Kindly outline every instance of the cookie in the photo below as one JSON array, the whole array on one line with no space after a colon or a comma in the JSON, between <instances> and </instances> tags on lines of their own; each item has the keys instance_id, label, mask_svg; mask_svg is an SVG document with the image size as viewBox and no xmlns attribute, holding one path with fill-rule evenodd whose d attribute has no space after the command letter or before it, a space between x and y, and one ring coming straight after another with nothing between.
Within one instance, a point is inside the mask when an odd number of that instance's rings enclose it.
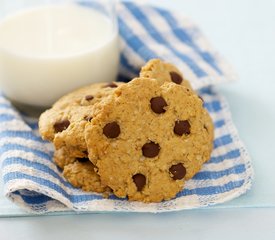
<instances>
[{"instance_id":1,"label":"cookie","mask_svg":"<svg viewBox=\"0 0 275 240\"><path fill-rule=\"evenodd\" d=\"M192 91L183 85L170 82L159 83L159 79L137 78L128 83L117 88L109 99L101 104L101 111L85 126L85 138L90 159L98 170L102 183L109 186L117 197L128 197L128 199L146 202L157 202L175 197L178 192L182 190L185 181L189 179L200 170L203 163L209 159L212 148L213 132L212 121L203 106L202 100Z\"/></svg>"},{"instance_id":2,"label":"cookie","mask_svg":"<svg viewBox=\"0 0 275 240\"><path fill-rule=\"evenodd\" d=\"M54 152L54 160L58 167L61 167L63 175L67 181L77 188L81 188L84 191L91 191L105 194L111 191L106 185L102 184L99 175L96 173L94 165L90 162L87 155L78 158L72 157L70 153L66 147L62 147Z\"/></svg>"},{"instance_id":3,"label":"cookie","mask_svg":"<svg viewBox=\"0 0 275 240\"><path fill-rule=\"evenodd\" d=\"M109 190L109 188L101 183L100 179L98 175L95 171L94 169L94 165L87 158L85 159L79 159L75 161L72 163L65 165L63 173L64 177L76 188L80 188L84 191L102 193L107 193Z\"/></svg>"},{"instance_id":4,"label":"cookie","mask_svg":"<svg viewBox=\"0 0 275 240\"><path fill-rule=\"evenodd\" d=\"M39 130L42 137L46 140L53 141L56 149L54 153L54 162L63 170L63 174L68 181L75 187L79 187L86 191L105 192L107 188L106 186L101 184L99 177L96 173L92 164L82 162L89 159L84 138L84 133L85 124L92 119L92 115L96 114L95 106L103 99L111 94L117 86L121 85L122 83L98 83L77 90L64 96L53 105L53 107L42 114L39 120Z\"/></svg>"},{"instance_id":5,"label":"cookie","mask_svg":"<svg viewBox=\"0 0 275 240\"><path fill-rule=\"evenodd\" d=\"M61 148L54 151L54 155L53 157L54 161L59 168L64 169L65 166L72 163L76 161L77 158L72 156L70 153L69 148L63 147L61 147ZM88 157L87 154L81 157L79 158L86 158Z\"/></svg>"},{"instance_id":6,"label":"cookie","mask_svg":"<svg viewBox=\"0 0 275 240\"><path fill-rule=\"evenodd\" d=\"M173 64L167 63L159 59L152 59L146 63L146 65L141 68L140 77L147 78L152 78L156 79L162 84L165 82L173 82L177 84L182 85L192 90L192 88L188 80L185 79L185 78L179 70L180 69L176 68Z\"/></svg>"},{"instance_id":7,"label":"cookie","mask_svg":"<svg viewBox=\"0 0 275 240\"><path fill-rule=\"evenodd\" d=\"M86 150L86 146L83 133L86 123L90 121L99 109L95 108L100 101L111 94L117 86L123 83L115 83L101 83L93 84L77 90L66 95L56 102L51 109L48 110L41 115L39 121L39 130L43 139L51 141L54 143L56 150L66 146L66 151L70 153L71 157L84 157L87 155Z\"/></svg>"},{"instance_id":8,"label":"cookie","mask_svg":"<svg viewBox=\"0 0 275 240\"><path fill-rule=\"evenodd\" d=\"M54 156L53 157L54 161L59 168L64 169L65 166L74 162L78 160L81 161L84 159L83 162L86 159L88 159L88 153L86 152L84 152L82 156L75 157L73 151L72 153L72 149L66 147L62 147L58 149L57 148L54 152Z\"/></svg>"},{"instance_id":9,"label":"cookie","mask_svg":"<svg viewBox=\"0 0 275 240\"><path fill-rule=\"evenodd\" d=\"M151 59L151 60L147 62L145 66L142 67L140 73L140 77L151 78L157 79L158 80L160 84L162 84L166 82L173 82L177 84L185 86L185 87L197 94L192 88L190 83L182 74L177 67L172 64L165 62L160 59ZM204 119L205 125L204 123L205 129L209 129L210 134L211 132L212 134L214 130L213 124L211 119L209 115L206 111L204 111L204 115L205 115ZM199 96L198 96L202 101L203 103L203 99ZM205 158L209 160L210 156ZM200 160L203 162L204 160L205 159ZM210 142L214 141L212 139ZM213 138L213 133L212 135Z\"/></svg>"}]
</instances>

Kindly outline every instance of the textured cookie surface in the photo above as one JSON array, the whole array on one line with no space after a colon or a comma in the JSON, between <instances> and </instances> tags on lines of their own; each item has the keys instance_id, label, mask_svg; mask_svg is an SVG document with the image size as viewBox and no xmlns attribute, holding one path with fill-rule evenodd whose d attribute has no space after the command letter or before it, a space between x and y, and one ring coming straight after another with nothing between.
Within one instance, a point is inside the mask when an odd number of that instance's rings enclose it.
<instances>
[{"instance_id":1,"label":"textured cookie surface","mask_svg":"<svg viewBox=\"0 0 275 240\"><path fill-rule=\"evenodd\" d=\"M99 111L96 107L100 101L111 94L117 86L121 85L123 83L98 83L77 90L66 95L56 102L51 109L48 110L41 115L39 121L39 129L41 136L45 139L53 142L56 149L58 149L65 146L72 157L83 157L87 156L86 150L86 146L83 133L86 123L90 121L95 114Z\"/></svg>"},{"instance_id":2,"label":"textured cookie surface","mask_svg":"<svg viewBox=\"0 0 275 240\"><path fill-rule=\"evenodd\" d=\"M156 79L162 84L165 82L173 82L177 84L182 85L192 90L192 88L188 80L187 81L177 67L169 63L167 63L159 59L152 59L146 63L146 65L141 68L140 77L148 78L152 78Z\"/></svg>"},{"instance_id":3,"label":"textured cookie surface","mask_svg":"<svg viewBox=\"0 0 275 240\"><path fill-rule=\"evenodd\" d=\"M77 160L72 163L66 165L64 168L63 174L66 179L75 187L80 188L85 191L89 191L101 193L108 191L109 188L101 183L99 176L96 173L94 169L94 165L88 160L90 159L83 159L81 160Z\"/></svg>"},{"instance_id":4,"label":"textured cookie surface","mask_svg":"<svg viewBox=\"0 0 275 240\"><path fill-rule=\"evenodd\" d=\"M67 180L70 183L75 187L80 188L85 191L91 191L101 193L105 193L109 192L109 188L101 182L99 175L95 172L95 167L90 161L87 156L79 158L73 157L66 147L62 147L54 152L54 160L57 165L62 169L63 175Z\"/></svg>"},{"instance_id":5,"label":"textured cookie surface","mask_svg":"<svg viewBox=\"0 0 275 240\"><path fill-rule=\"evenodd\" d=\"M212 148L213 130L211 119L203 107L201 99L188 88L169 81L161 85L157 79L139 78L133 80L129 83L117 88L111 98L102 104L101 112L97 115L85 126L85 137L90 159L96 166L102 182L110 187L118 197L127 197L131 200L137 200L147 202L157 202L173 198L183 187L185 180L189 179L200 170L202 164L209 159Z\"/></svg>"},{"instance_id":6,"label":"textured cookie surface","mask_svg":"<svg viewBox=\"0 0 275 240\"><path fill-rule=\"evenodd\" d=\"M66 95L56 102L51 109L42 114L39 120L39 131L43 138L47 140L53 141L56 149L54 153L54 161L63 171L64 176L73 186L81 188L86 191L104 192L107 188L105 185L101 184L100 178L94 170L92 163L87 162L88 156L86 149L86 144L84 138L84 129L87 122L91 120L94 115L99 109L95 109L98 103L111 94L117 86L121 85L123 83L98 83L77 90Z\"/></svg>"},{"instance_id":7,"label":"textured cookie surface","mask_svg":"<svg viewBox=\"0 0 275 240\"><path fill-rule=\"evenodd\" d=\"M57 150L55 150L53 158L56 165L62 169L64 169L65 166L72 163L76 161L77 158L72 156L70 153L69 149L66 147L62 147ZM86 156L83 156L83 158L87 158L88 157L86 153Z\"/></svg>"}]
</instances>

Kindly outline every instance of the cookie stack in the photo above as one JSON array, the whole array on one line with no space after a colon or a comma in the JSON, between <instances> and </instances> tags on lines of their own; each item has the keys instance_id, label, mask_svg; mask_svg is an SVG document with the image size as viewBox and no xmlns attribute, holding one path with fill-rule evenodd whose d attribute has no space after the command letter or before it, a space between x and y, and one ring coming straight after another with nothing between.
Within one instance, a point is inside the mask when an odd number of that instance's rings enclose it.
<instances>
[{"instance_id":1,"label":"cookie stack","mask_svg":"<svg viewBox=\"0 0 275 240\"><path fill-rule=\"evenodd\" d=\"M210 116L203 107L203 101L192 89L188 81L184 79L178 69L172 65L155 59L148 62L141 70L140 77L134 79L128 83L95 84L82 88L63 97L53 105L53 107L42 114L39 121L39 129L42 137L47 140L52 141L55 147L54 161L63 171L63 175L73 186L81 188L85 191L92 191L102 193L113 192L117 197L131 200L147 202L157 202L175 197L177 193L183 189L184 182L194 176L200 169L203 163L209 160L212 149L213 135L213 126Z\"/></svg>"}]
</instances>

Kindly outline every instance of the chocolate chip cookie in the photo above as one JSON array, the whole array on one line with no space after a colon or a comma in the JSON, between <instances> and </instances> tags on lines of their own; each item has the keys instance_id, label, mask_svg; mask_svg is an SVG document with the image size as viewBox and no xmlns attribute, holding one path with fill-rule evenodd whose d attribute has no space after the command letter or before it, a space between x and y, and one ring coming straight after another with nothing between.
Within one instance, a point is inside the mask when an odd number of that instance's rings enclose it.
<instances>
[{"instance_id":1,"label":"chocolate chip cookie","mask_svg":"<svg viewBox=\"0 0 275 240\"><path fill-rule=\"evenodd\" d=\"M73 186L81 188L86 191L106 192L107 188L105 185L101 184L100 178L94 170L93 164L88 162L88 155L84 138L84 129L87 122L89 122L99 109L96 109L97 104L112 93L116 87L122 84L117 82L115 83L104 83L94 84L77 90L64 96L53 105L53 107L42 114L39 120L39 130L43 139L51 141L54 143L56 149L54 153L54 161L63 171L64 176Z\"/></svg>"},{"instance_id":2,"label":"chocolate chip cookie","mask_svg":"<svg viewBox=\"0 0 275 240\"><path fill-rule=\"evenodd\" d=\"M54 104L52 108L43 113L40 117L39 122L39 130L43 139L51 141L54 143L56 150L66 146L66 152L69 152L70 157L87 157L86 146L83 133L86 123L90 121L93 117L100 110L96 107L100 101L111 94L117 86L121 85L122 83L115 82L117 83L103 83L93 84L77 90L64 96Z\"/></svg>"},{"instance_id":3,"label":"chocolate chip cookie","mask_svg":"<svg viewBox=\"0 0 275 240\"><path fill-rule=\"evenodd\" d=\"M81 158L83 159L78 159L72 163L65 165L63 173L64 177L75 187L80 188L84 191L89 191L101 193L106 193L110 190L109 189L108 187L102 184L98 174L96 173L94 169L94 165L90 162L88 158Z\"/></svg>"},{"instance_id":4,"label":"chocolate chip cookie","mask_svg":"<svg viewBox=\"0 0 275 240\"><path fill-rule=\"evenodd\" d=\"M110 187L116 196L144 202L157 202L173 198L183 187L185 180L189 179L200 170L203 163L209 159L212 148L213 132L212 121L203 106L202 100L192 91L187 87L171 81L160 84L159 80L141 77L133 80L129 83L118 87L107 101L101 103L100 112L85 126L85 137L90 159L98 170L102 183Z\"/></svg>"},{"instance_id":5,"label":"chocolate chip cookie","mask_svg":"<svg viewBox=\"0 0 275 240\"><path fill-rule=\"evenodd\" d=\"M66 147L62 147L59 149L54 151L54 160L58 167L60 167L63 171L63 175L67 180L70 183L75 187L80 188L84 191L90 191L107 194L111 191L106 185L102 184L99 176L96 172L95 166L89 161L87 154L83 157L72 157L70 153Z\"/></svg>"},{"instance_id":6,"label":"chocolate chip cookie","mask_svg":"<svg viewBox=\"0 0 275 240\"><path fill-rule=\"evenodd\" d=\"M173 65L169 63L167 63L159 59L152 59L146 63L146 65L141 68L140 77L150 78L154 78L158 80L159 80L160 84L162 84L165 82L173 82L177 84L182 85L192 90L192 88L188 80L186 80L178 68Z\"/></svg>"}]
</instances>

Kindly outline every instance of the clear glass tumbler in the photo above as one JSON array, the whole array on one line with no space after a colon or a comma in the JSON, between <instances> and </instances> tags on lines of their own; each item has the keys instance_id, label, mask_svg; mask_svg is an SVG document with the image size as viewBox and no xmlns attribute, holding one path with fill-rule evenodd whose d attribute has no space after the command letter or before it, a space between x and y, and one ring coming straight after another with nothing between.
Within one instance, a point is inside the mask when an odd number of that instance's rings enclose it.
<instances>
[{"instance_id":1,"label":"clear glass tumbler","mask_svg":"<svg viewBox=\"0 0 275 240\"><path fill-rule=\"evenodd\" d=\"M81 1L63 0L1 0L0 5L0 89L14 104L28 108L32 107L45 108L51 106L56 100L66 93L82 86L97 82L108 82L115 81L117 75L119 59L118 32L115 9L115 2L110 0L85 0Z\"/></svg>"}]
</instances>

